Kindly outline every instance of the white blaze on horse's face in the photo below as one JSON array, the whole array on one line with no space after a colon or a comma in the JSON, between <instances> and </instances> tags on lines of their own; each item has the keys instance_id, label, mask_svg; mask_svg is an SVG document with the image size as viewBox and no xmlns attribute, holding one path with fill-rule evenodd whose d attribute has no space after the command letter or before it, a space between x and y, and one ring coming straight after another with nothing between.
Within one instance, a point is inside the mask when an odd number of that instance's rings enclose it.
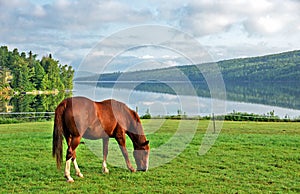
<instances>
[{"instance_id":1,"label":"white blaze on horse's face","mask_svg":"<svg viewBox=\"0 0 300 194\"><path fill-rule=\"evenodd\" d=\"M145 150L147 151L146 160L146 167L145 171L147 171L149 166L149 154L150 150Z\"/></svg>"},{"instance_id":2,"label":"white blaze on horse's face","mask_svg":"<svg viewBox=\"0 0 300 194\"><path fill-rule=\"evenodd\" d=\"M148 169L149 161L149 157L150 149L148 143L145 147L144 145L144 149L136 150L134 150L134 156L136 163L138 172L139 171L147 171Z\"/></svg>"}]
</instances>

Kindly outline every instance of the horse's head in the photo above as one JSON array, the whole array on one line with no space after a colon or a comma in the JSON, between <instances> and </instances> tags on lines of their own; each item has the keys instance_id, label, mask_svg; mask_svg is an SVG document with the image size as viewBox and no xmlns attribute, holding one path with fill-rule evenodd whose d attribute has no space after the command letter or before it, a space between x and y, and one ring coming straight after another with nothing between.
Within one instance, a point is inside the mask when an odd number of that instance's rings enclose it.
<instances>
[{"instance_id":1,"label":"horse's head","mask_svg":"<svg viewBox=\"0 0 300 194\"><path fill-rule=\"evenodd\" d=\"M149 141L145 141L147 142L143 143L139 149L135 149L133 154L136 162L138 172L139 171L146 171L148 170L149 160L149 154L150 150Z\"/></svg>"}]
</instances>

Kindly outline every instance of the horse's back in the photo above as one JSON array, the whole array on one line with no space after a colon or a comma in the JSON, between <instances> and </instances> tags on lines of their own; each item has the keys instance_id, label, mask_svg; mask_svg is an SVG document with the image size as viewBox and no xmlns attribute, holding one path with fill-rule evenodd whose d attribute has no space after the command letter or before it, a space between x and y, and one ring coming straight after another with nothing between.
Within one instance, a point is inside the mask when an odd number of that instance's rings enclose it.
<instances>
[{"instance_id":1,"label":"horse's back","mask_svg":"<svg viewBox=\"0 0 300 194\"><path fill-rule=\"evenodd\" d=\"M86 117L95 114L94 101L84 97L71 97L73 98L68 98L64 100L67 101L67 104L65 112L66 116L71 117L75 117L73 118L80 117Z\"/></svg>"},{"instance_id":2,"label":"horse's back","mask_svg":"<svg viewBox=\"0 0 300 194\"><path fill-rule=\"evenodd\" d=\"M93 139L104 138L102 137L107 136L114 137L114 131L118 125L125 130L128 130L132 126L133 122L140 122L138 117L136 113L123 103L112 99L105 100L100 102L96 102L84 97L72 97L64 100L61 104L64 104L65 108L63 115L64 120L65 124L70 132L70 135L75 136L81 136Z\"/></svg>"},{"instance_id":3,"label":"horse's back","mask_svg":"<svg viewBox=\"0 0 300 194\"><path fill-rule=\"evenodd\" d=\"M140 119L136 118L137 114L132 110L125 104L121 102L111 99L96 103L98 104L99 110L102 114L99 115L99 119L100 119L102 124L107 123L112 121L117 123L120 126L125 129L128 129L134 120Z\"/></svg>"},{"instance_id":4,"label":"horse's back","mask_svg":"<svg viewBox=\"0 0 300 194\"><path fill-rule=\"evenodd\" d=\"M65 124L70 132L71 136L83 136L83 135L88 128L97 120L97 114L94 106L94 102L91 100L87 98L83 97L71 97L73 98L68 98L64 100L66 103L66 107L64 113L64 120Z\"/></svg>"}]
</instances>

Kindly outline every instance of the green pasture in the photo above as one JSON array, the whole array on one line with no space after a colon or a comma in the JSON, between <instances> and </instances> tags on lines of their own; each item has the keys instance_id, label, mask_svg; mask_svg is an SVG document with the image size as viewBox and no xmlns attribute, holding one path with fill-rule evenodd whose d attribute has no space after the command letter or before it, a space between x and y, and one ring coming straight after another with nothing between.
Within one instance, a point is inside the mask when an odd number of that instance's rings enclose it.
<instances>
[{"instance_id":1,"label":"green pasture","mask_svg":"<svg viewBox=\"0 0 300 194\"><path fill-rule=\"evenodd\" d=\"M191 142L184 151L171 161L155 168L150 168L149 172L142 172L132 173L123 168L115 167L108 157L110 174L102 174L101 167L102 158L98 157L84 144L80 144L77 150L77 161L84 175L83 179L76 177L73 167L71 172L76 182L70 184L65 182L63 175L63 169L57 171L55 161L52 157L52 122L43 122L12 124L0 124L0 193L17 193L21 192L28 193L141 193L300 193L300 123L252 122L224 122L222 130L213 146L206 155L198 156L199 149L209 121L199 121L196 132ZM152 148L158 147L171 138L181 122L185 122L188 131L188 126L198 121L163 120L143 120L143 124ZM110 145L115 143L112 138ZM160 126L158 130L154 128Z\"/></svg>"}]
</instances>

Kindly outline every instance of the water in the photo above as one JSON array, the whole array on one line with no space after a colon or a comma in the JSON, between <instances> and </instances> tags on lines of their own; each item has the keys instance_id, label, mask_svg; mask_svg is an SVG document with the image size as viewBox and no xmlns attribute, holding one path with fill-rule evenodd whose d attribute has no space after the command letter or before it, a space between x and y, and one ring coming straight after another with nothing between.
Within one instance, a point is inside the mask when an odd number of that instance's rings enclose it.
<instances>
[{"instance_id":1,"label":"water","mask_svg":"<svg viewBox=\"0 0 300 194\"><path fill-rule=\"evenodd\" d=\"M119 87L115 87L111 84L104 87L99 87L94 84L75 84L73 95L72 93L60 93L57 95L19 95L2 98L0 102L0 113L3 114L7 112L19 113L30 112L38 112L43 113L50 112L54 112L56 107L64 98L72 96L84 96L99 101L111 98L124 102L132 109L138 111L139 115L143 115L149 112L153 116L161 116L183 114L190 116L206 116L221 114L225 114L234 112L244 112L257 114L261 115L270 113L272 111L281 118L300 118L300 100L298 97L300 94L298 87L290 84L273 84L269 86L265 84L253 85L226 85L227 99L221 100L211 99L209 96L209 91L206 91L200 87L196 87L195 95L185 91L184 85L177 84L176 88L172 91L163 87L137 87L133 88L125 84ZM152 89L157 92L150 92ZM204 94L205 97L202 96L198 94Z\"/></svg>"},{"instance_id":2,"label":"water","mask_svg":"<svg viewBox=\"0 0 300 194\"><path fill-rule=\"evenodd\" d=\"M83 84L76 84L75 89L74 96L85 96L97 101L100 101L111 98L124 102L132 109L138 111L139 115L143 115L149 111L152 116L161 116L183 114L190 116L209 116L213 114L226 114L234 112L244 112L258 114L262 115L270 113L272 111L281 118L285 118L287 117L292 119L300 116L300 110L296 109L282 107L255 103L233 101L229 100L218 100L205 97L182 95L154 92L149 92L125 89L117 88L107 88L99 87Z\"/></svg>"}]
</instances>

